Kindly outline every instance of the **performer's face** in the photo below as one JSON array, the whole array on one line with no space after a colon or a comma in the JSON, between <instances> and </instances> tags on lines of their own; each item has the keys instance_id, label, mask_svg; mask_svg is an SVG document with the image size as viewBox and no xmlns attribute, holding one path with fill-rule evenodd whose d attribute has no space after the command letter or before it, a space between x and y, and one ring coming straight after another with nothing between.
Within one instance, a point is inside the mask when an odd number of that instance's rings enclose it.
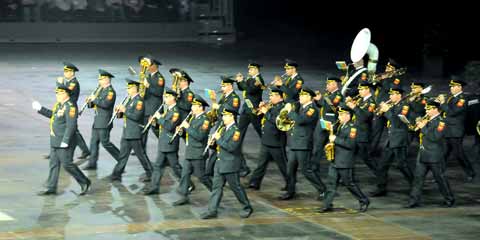
<instances>
[{"instance_id":1,"label":"performer's face","mask_svg":"<svg viewBox=\"0 0 480 240\"><path fill-rule=\"evenodd\" d=\"M344 123L348 122L351 118L350 113L346 112L341 112L343 113L339 113L339 119L340 123L344 124Z\"/></svg>"},{"instance_id":2,"label":"performer's face","mask_svg":"<svg viewBox=\"0 0 480 240\"><path fill-rule=\"evenodd\" d=\"M307 94L300 94L299 97L299 102L303 105L309 103L312 99L311 95Z\"/></svg>"},{"instance_id":3,"label":"performer's face","mask_svg":"<svg viewBox=\"0 0 480 240\"><path fill-rule=\"evenodd\" d=\"M389 97L392 102L396 103L400 101L402 95L397 93L391 93Z\"/></svg>"},{"instance_id":4,"label":"performer's face","mask_svg":"<svg viewBox=\"0 0 480 240\"><path fill-rule=\"evenodd\" d=\"M360 90L359 88L359 93L361 97L365 97L369 95L370 93L370 89L368 88L361 88Z\"/></svg>"},{"instance_id":5,"label":"performer's face","mask_svg":"<svg viewBox=\"0 0 480 240\"><path fill-rule=\"evenodd\" d=\"M68 94L66 92L62 91L58 92L56 92L56 98L57 102L63 102L68 99Z\"/></svg>"},{"instance_id":6,"label":"performer's face","mask_svg":"<svg viewBox=\"0 0 480 240\"><path fill-rule=\"evenodd\" d=\"M187 80L183 79L181 81L180 79L179 85L181 89L184 89L188 87L189 85Z\"/></svg>"},{"instance_id":7,"label":"performer's face","mask_svg":"<svg viewBox=\"0 0 480 240\"><path fill-rule=\"evenodd\" d=\"M336 81L327 81L326 88L326 89L328 92L332 92L338 89L338 86Z\"/></svg>"},{"instance_id":8,"label":"performer's face","mask_svg":"<svg viewBox=\"0 0 480 240\"><path fill-rule=\"evenodd\" d=\"M285 67L285 72L287 76L291 76L295 74L296 72L296 68L294 67L288 66L290 67Z\"/></svg>"},{"instance_id":9,"label":"performer's face","mask_svg":"<svg viewBox=\"0 0 480 240\"><path fill-rule=\"evenodd\" d=\"M223 114L222 117L222 121L223 121L225 125L227 125L231 124L234 120L233 114Z\"/></svg>"},{"instance_id":10,"label":"performer's face","mask_svg":"<svg viewBox=\"0 0 480 240\"><path fill-rule=\"evenodd\" d=\"M420 92L424 89L420 86L412 86L411 88L411 92L415 94L417 94L422 93Z\"/></svg>"},{"instance_id":11,"label":"performer's face","mask_svg":"<svg viewBox=\"0 0 480 240\"><path fill-rule=\"evenodd\" d=\"M454 86L450 86L450 91L452 95L454 95L462 91L462 86L456 85L452 85Z\"/></svg>"},{"instance_id":12,"label":"performer's face","mask_svg":"<svg viewBox=\"0 0 480 240\"><path fill-rule=\"evenodd\" d=\"M75 74L73 70L71 70L65 69L64 72L64 77L67 79L69 79L73 78L73 77Z\"/></svg>"},{"instance_id":13,"label":"performer's face","mask_svg":"<svg viewBox=\"0 0 480 240\"><path fill-rule=\"evenodd\" d=\"M248 69L248 73L250 76L254 76L258 74L259 74L259 69L256 67L249 67Z\"/></svg>"},{"instance_id":14,"label":"performer's face","mask_svg":"<svg viewBox=\"0 0 480 240\"><path fill-rule=\"evenodd\" d=\"M222 83L221 87L223 94L226 94L233 90L233 88L232 84L228 83Z\"/></svg>"},{"instance_id":15,"label":"performer's face","mask_svg":"<svg viewBox=\"0 0 480 240\"><path fill-rule=\"evenodd\" d=\"M283 100L279 93L277 92L273 93L272 92L269 96L270 102L274 104L276 104L282 101Z\"/></svg>"}]
</instances>

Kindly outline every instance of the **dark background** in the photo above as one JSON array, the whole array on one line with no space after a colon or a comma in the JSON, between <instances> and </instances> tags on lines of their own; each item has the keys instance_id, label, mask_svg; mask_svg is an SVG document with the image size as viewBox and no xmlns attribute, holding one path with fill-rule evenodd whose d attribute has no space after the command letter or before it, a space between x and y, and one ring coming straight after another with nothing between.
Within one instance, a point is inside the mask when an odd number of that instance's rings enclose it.
<instances>
[{"instance_id":1,"label":"dark background","mask_svg":"<svg viewBox=\"0 0 480 240\"><path fill-rule=\"evenodd\" d=\"M246 0L237 1L236 12L236 23L240 41L253 41L257 39L274 39L281 40L287 43L297 36L321 43L325 43L324 39L329 39L327 48L343 49L344 56L336 56L337 59L349 59L349 52L351 44L357 33L364 27L368 27L372 33L372 41L380 50L380 67L390 57L404 65L408 65L409 69L418 72L423 71L425 63L432 59L440 60L443 75L460 74L468 61L480 60L480 38L476 32L475 20L466 20L466 16L473 16L467 11L456 11L454 4L449 4L451 11L442 12L433 8L419 9L416 5L404 6L399 2L384 2L383 6L391 6L382 11L360 5L354 6L347 2L335 2L336 6L315 6L316 1L306 1L266 0L262 1ZM437 11L439 16L430 16ZM351 6L341 6L343 4Z\"/></svg>"}]
</instances>

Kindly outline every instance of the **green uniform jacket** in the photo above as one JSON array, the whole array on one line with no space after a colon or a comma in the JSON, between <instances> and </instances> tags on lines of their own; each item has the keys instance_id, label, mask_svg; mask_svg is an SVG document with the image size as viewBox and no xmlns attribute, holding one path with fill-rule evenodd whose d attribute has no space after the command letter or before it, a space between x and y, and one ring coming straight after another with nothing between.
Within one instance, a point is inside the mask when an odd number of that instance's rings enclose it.
<instances>
[{"instance_id":1,"label":"green uniform jacket","mask_svg":"<svg viewBox=\"0 0 480 240\"><path fill-rule=\"evenodd\" d=\"M146 78L147 82L150 84L149 88L146 88L145 93L144 99L145 103L145 116L149 116L153 115L163 102L163 95L165 83L165 80L163 76L160 72L157 72L152 75L148 74Z\"/></svg>"},{"instance_id":2,"label":"green uniform jacket","mask_svg":"<svg viewBox=\"0 0 480 240\"><path fill-rule=\"evenodd\" d=\"M429 121L425 127L421 129L421 143L419 151L419 161L426 163L439 163L444 161L446 146L445 135L446 125L443 118L440 116L438 116Z\"/></svg>"},{"instance_id":3,"label":"green uniform jacket","mask_svg":"<svg viewBox=\"0 0 480 240\"><path fill-rule=\"evenodd\" d=\"M116 98L116 93L111 85L102 89L99 94L97 98L91 102L88 107L95 109L95 115L94 119L93 128L98 129L106 128L110 128L113 126L112 124L108 125L108 123L111 118L113 113L114 105Z\"/></svg>"},{"instance_id":4,"label":"green uniform jacket","mask_svg":"<svg viewBox=\"0 0 480 240\"><path fill-rule=\"evenodd\" d=\"M394 77L392 78L387 78L383 80L382 79L380 83L377 83L375 92L374 96L376 97L375 100L376 103L379 103L388 101L389 97L389 90L392 88L402 88L403 90L403 81L398 78Z\"/></svg>"},{"instance_id":5,"label":"green uniform jacket","mask_svg":"<svg viewBox=\"0 0 480 240\"><path fill-rule=\"evenodd\" d=\"M446 102L441 105L441 109L446 113L444 113L445 121L448 126L448 128L445 134L447 138L460 138L464 136L465 132L465 121L467 110L466 112L467 103L463 93L462 93L455 97L450 96Z\"/></svg>"},{"instance_id":6,"label":"green uniform jacket","mask_svg":"<svg viewBox=\"0 0 480 240\"><path fill-rule=\"evenodd\" d=\"M199 116L194 118L190 122L190 127L186 131L186 140L185 159L204 159L203 152L206 146L208 139L211 124L204 113Z\"/></svg>"},{"instance_id":7,"label":"green uniform jacket","mask_svg":"<svg viewBox=\"0 0 480 240\"><path fill-rule=\"evenodd\" d=\"M285 102L289 103L298 101L299 99L299 93L304 83L304 81L302 77L298 74L293 78L289 77L288 78L280 88L284 93L284 98Z\"/></svg>"},{"instance_id":8,"label":"green uniform jacket","mask_svg":"<svg viewBox=\"0 0 480 240\"><path fill-rule=\"evenodd\" d=\"M356 148L356 140L358 131L354 124L349 122L344 125L337 128L336 138L334 142L335 146L334 160L332 164L336 168L354 168L354 161L355 157L354 155Z\"/></svg>"},{"instance_id":9,"label":"green uniform jacket","mask_svg":"<svg viewBox=\"0 0 480 240\"><path fill-rule=\"evenodd\" d=\"M224 130L222 135L218 141L216 141L217 147L217 162L215 163L218 167L220 173L230 173L239 172L241 164L241 160L239 156L240 144L240 131L235 123L227 130Z\"/></svg>"},{"instance_id":10,"label":"green uniform jacket","mask_svg":"<svg viewBox=\"0 0 480 240\"><path fill-rule=\"evenodd\" d=\"M52 110L43 107L37 112L50 119L50 146L55 148L59 148L62 142L72 146L74 141L74 137L73 136L77 128L77 124L78 110L76 104L69 100L62 104L58 102L54 105Z\"/></svg>"},{"instance_id":11,"label":"green uniform jacket","mask_svg":"<svg viewBox=\"0 0 480 240\"><path fill-rule=\"evenodd\" d=\"M409 105L403 102L400 102L389 109L389 111L385 112L384 115L388 120L387 125L388 131L388 135L387 146L391 148L406 147L409 145L408 140L408 128L407 124L403 123L398 116L400 114L406 116L408 120L412 123L410 116L410 109Z\"/></svg>"},{"instance_id":12,"label":"green uniform jacket","mask_svg":"<svg viewBox=\"0 0 480 240\"><path fill-rule=\"evenodd\" d=\"M180 112L180 117L181 121L183 121L191 110L191 107L194 96L194 92L189 89L191 88L187 88L183 90L182 90L177 101L177 106Z\"/></svg>"},{"instance_id":13,"label":"green uniform jacket","mask_svg":"<svg viewBox=\"0 0 480 240\"><path fill-rule=\"evenodd\" d=\"M264 83L263 77L259 74L255 78L251 77L247 78L246 80L241 82L237 82L237 83L239 90L243 91L243 97L250 100L252 103L254 108L258 108L259 104L262 100L262 96ZM241 113L250 113L253 111L249 108L245 104L243 109Z\"/></svg>"},{"instance_id":14,"label":"green uniform jacket","mask_svg":"<svg viewBox=\"0 0 480 240\"><path fill-rule=\"evenodd\" d=\"M144 124L144 105L143 100L139 94L138 94L128 101L126 105L126 110L124 114L122 114L124 119L123 130L122 138L127 139L140 139L142 134L143 127L139 124Z\"/></svg>"},{"instance_id":15,"label":"green uniform jacket","mask_svg":"<svg viewBox=\"0 0 480 240\"><path fill-rule=\"evenodd\" d=\"M410 102L411 114L411 118L414 120L419 117L421 117L420 118L424 116L426 112L425 110L425 106L428 100L427 96L421 95L419 97L415 98L416 99L412 102Z\"/></svg>"},{"instance_id":16,"label":"green uniform jacket","mask_svg":"<svg viewBox=\"0 0 480 240\"><path fill-rule=\"evenodd\" d=\"M217 122L221 122L222 121L221 119L222 113L224 109L227 105L231 107L236 109L237 111L237 113L241 106L241 102L239 96L234 92L236 91L232 91L226 98L223 94L222 96L218 102L219 106L220 106L218 110L217 109L217 114L218 118L219 118Z\"/></svg>"},{"instance_id":17,"label":"green uniform jacket","mask_svg":"<svg viewBox=\"0 0 480 240\"><path fill-rule=\"evenodd\" d=\"M357 138L357 142L365 143L370 141L370 134L375 108L375 103L372 95L365 101L362 99L354 110L355 121L354 119L355 124L358 128Z\"/></svg>"},{"instance_id":18,"label":"green uniform jacket","mask_svg":"<svg viewBox=\"0 0 480 240\"><path fill-rule=\"evenodd\" d=\"M169 143L176 130L176 127L181 123L180 118L180 113L177 105L174 106L167 108L167 112L162 114L164 115L158 119L157 118L157 123L159 127L159 132L158 151L163 152L174 152L178 151L179 143L179 139L177 136L172 143Z\"/></svg>"},{"instance_id":19,"label":"green uniform jacket","mask_svg":"<svg viewBox=\"0 0 480 240\"><path fill-rule=\"evenodd\" d=\"M334 92L329 94L325 94L320 100L316 101L315 102L317 106L320 110L320 118L322 118L333 123L335 123L338 117L337 112L336 114L336 109L338 106L343 100L343 96L342 96L340 91L338 90ZM324 98L328 98L331 104L330 106Z\"/></svg>"},{"instance_id":20,"label":"green uniform jacket","mask_svg":"<svg viewBox=\"0 0 480 240\"><path fill-rule=\"evenodd\" d=\"M299 109L295 111L291 111L288 115L289 118L295 121L294 127L290 131L290 136L288 139L288 146L293 150L311 150L313 147L313 135L316 124L319 118L318 109L312 102L306 106Z\"/></svg>"},{"instance_id":21,"label":"green uniform jacket","mask_svg":"<svg viewBox=\"0 0 480 240\"><path fill-rule=\"evenodd\" d=\"M61 83L56 82L57 87L60 86L66 86L71 92L70 97L70 101L73 103L77 104L80 92L80 85L76 77L71 78L73 79L67 80L65 78L63 84Z\"/></svg>"},{"instance_id":22,"label":"green uniform jacket","mask_svg":"<svg viewBox=\"0 0 480 240\"><path fill-rule=\"evenodd\" d=\"M276 119L285 104L284 102L281 102L272 106L266 113L263 117L262 122L262 136L261 141L264 145L272 147L285 147L286 143L286 132L279 130L276 125Z\"/></svg>"}]
</instances>

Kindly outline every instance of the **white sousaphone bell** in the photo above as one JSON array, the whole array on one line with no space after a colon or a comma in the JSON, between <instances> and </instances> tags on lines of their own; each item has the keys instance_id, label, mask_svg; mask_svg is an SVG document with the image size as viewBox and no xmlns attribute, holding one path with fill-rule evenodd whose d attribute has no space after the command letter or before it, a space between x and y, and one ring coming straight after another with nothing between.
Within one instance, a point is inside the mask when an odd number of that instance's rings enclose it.
<instances>
[{"instance_id":1,"label":"white sousaphone bell","mask_svg":"<svg viewBox=\"0 0 480 240\"><path fill-rule=\"evenodd\" d=\"M378 59L379 57L379 53L378 49L375 44L371 43L371 31L367 28L363 28L356 36L352 44L350 54L351 61L354 63L359 61L363 59L366 54L370 57L367 65L367 71L370 73L375 73ZM349 86L356 77L351 77L344 83L341 91L343 95L349 88ZM348 70L347 75L348 77Z\"/></svg>"}]
</instances>

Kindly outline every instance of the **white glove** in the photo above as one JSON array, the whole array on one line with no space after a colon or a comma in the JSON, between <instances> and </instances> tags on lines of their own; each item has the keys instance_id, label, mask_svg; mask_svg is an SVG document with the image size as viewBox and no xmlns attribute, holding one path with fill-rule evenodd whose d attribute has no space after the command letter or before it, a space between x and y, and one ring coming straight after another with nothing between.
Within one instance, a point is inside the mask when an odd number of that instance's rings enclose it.
<instances>
[{"instance_id":1,"label":"white glove","mask_svg":"<svg viewBox=\"0 0 480 240\"><path fill-rule=\"evenodd\" d=\"M32 108L37 111L38 111L42 108L41 104L37 101L33 101L35 102L32 102Z\"/></svg>"},{"instance_id":2,"label":"white glove","mask_svg":"<svg viewBox=\"0 0 480 240\"><path fill-rule=\"evenodd\" d=\"M68 144L63 142L62 142L60 146L60 148L67 148L68 146Z\"/></svg>"}]
</instances>

